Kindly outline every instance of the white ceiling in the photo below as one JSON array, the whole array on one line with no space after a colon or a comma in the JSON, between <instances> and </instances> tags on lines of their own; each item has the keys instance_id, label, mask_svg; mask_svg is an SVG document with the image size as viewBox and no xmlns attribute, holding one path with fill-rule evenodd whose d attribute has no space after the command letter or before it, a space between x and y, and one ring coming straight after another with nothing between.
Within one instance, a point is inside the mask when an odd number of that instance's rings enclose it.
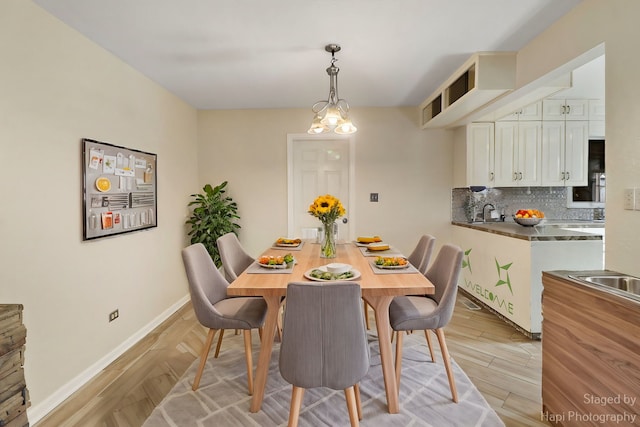
<instances>
[{"instance_id":1,"label":"white ceiling","mask_svg":"<svg viewBox=\"0 0 640 427\"><path fill-rule=\"evenodd\" d=\"M340 96L346 98L352 106L417 106L472 54L478 51L517 51L582 0L218 0L31 0L198 109L290 108L307 107L328 96L328 77L325 71L332 57L323 49L327 43L339 43L343 50L336 54L338 59Z\"/></svg>"}]
</instances>

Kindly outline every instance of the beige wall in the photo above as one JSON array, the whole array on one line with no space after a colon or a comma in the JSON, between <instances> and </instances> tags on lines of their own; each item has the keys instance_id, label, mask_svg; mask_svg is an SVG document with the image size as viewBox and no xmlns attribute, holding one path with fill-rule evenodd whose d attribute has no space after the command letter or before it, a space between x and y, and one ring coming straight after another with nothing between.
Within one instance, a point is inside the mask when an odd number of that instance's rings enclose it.
<instances>
[{"instance_id":1,"label":"beige wall","mask_svg":"<svg viewBox=\"0 0 640 427\"><path fill-rule=\"evenodd\" d=\"M23 303L27 335L25 373L32 404L29 415L32 422L47 412L56 401L95 373L95 367L104 363L141 331L188 294L179 248L185 245L184 221L189 194L197 190L196 163L196 111L110 54L61 23L28 0L3 0L0 4L0 192L2 199L0 214L0 303ZM81 138L91 138L158 154L158 227L152 230L82 243L82 197ZM117 307L121 318L109 324L107 315Z\"/></svg>"},{"instance_id":2,"label":"beige wall","mask_svg":"<svg viewBox=\"0 0 640 427\"><path fill-rule=\"evenodd\" d=\"M448 240L450 229L450 217L452 146L450 133L445 131L421 131L417 125L417 113L415 108L353 108L351 115L359 130L353 137L355 146L355 207L349 217L354 235L377 233L407 252L412 250L421 234L432 233L442 242ZM278 236L287 234L287 133L303 134L309 126L312 115L310 109L281 110L201 111L198 116L199 134L199 176L201 183L218 184L225 180L229 181L229 193L238 204L241 221L240 239L252 255L256 255ZM379 192L379 203L369 203L370 192Z\"/></svg>"},{"instance_id":3,"label":"beige wall","mask_svg":"<svg viewBox=\"0 0 640 427\"><path fill-rule=\"evenodd\" d=\"M640 30L637 19L640 14L640 3L636 0L586 0L518 53L518 84L524 85L556 69L594 47L604 42L606 55L606 162L607 182L605 264L606 268L640 276L638 257L640 250L640 211L623 210L623 188L640 187L640 85L637 77L640 73L640 58L637 54L637 42L640 37Z\"/></svg>"},{"instance_id":4,"label":"beige wall","mask_svg":"<svg viewBox=\"0 0 640 427\"><path fill-rule=\"evenodd\" d=\"M186 244L184 223L189 196L206 184L229 180L229 194L239 203L242 220L241 240L254 255L277 235L286 234L286 134L305 132L311 118L310 110L196 111L32 4L21 0L0 1L0 161L0 194L4 200L0 214L0 303L24 303L27 329L26 376L33 406L30 411L31 422L86 379L90 372L126 346L146 328L175 308L188 295L178 249ZM640 15L640 3L635 0L587 0L518 53L518 82L520 87L542 76L601 42L606 42L607 102L607 267L638 275L637 254L640 250L640 212L622 211L622 188L640 186L640 156L639 85L635 83L640 67L636 44L639 34L635 18ZM450 191L452 184L453 132L418 129L417 112L411 108L354 108L353 117L360 130L355 136L356 197L354 234L376 231L408 252L422 232L437 234L440 244L449 238ZM158 153L159 228L86 243L81 242L81 190L80 139L85 137ZM120 319L109 325L106 314L119 307ZM368 203L369 192L380 192L379 204Z\"/></svg>"}]
</instances>

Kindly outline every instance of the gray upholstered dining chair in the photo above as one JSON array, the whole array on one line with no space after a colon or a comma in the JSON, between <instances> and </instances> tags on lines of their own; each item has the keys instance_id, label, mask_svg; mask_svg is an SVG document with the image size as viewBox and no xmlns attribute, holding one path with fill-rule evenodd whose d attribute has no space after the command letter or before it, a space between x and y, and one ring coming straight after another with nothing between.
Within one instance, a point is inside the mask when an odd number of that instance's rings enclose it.
<instances>
[{"instance_id":1,"label":"gray upholstered dining chair","mask_svg":"<svg viewBox=\"0 0 640 427\"><path fill-rule=\"evenodd\" d=\"M219 252L226 278L230 282L232 282L255 261L245 250L242 246L236 234L232 232L230 232L218 238L216 242ZM214 357L218 357L219 351L224 333L224 331L221 331L219 337ZM280 316L278 316L278 323L277 332L279 337L281 337L282 331Z\"/></svg>"},{"instance_id":2,"label":"gray upholstered dining chair","mask_svg":"<svg viewBox=\"0 0 640 427\"><path fill-rule=\"evenodd\" d=\"M230 283L234 280L254 262L254 258L247 253L242 246L236 234L232 232L230 232L218 238L216 242L222 263L226 278Z\"/></svg>"},{"instance_id":3,"label":"gray upholstered dining chair","mask_svg":"<svg viewBox=\"0 0 640 427\"><path fill-rule=\"evenodd\" d=\"M407 258L411 264L423 274L425 274L429 264L435 243L436 237L426 234L421 236L416 246L412 252Z\"/></svg>"},{"instance_id":4,"label":"gray upholstered dining chair","mask_svg":"<svg viewBox=\"0 0 640 427\"><path fill-rule=\"evenodd\" d=\"M361 290L359 284L352 282L328 282L324 283L292 282L287 287L287 308L285 312L282 342L280 347L279 364L282 377L293 386L289 422L288 426L297 426L300 410L305 388L327 387L336 390L344 390L351 426L357 426L362 416L359 390L357 384L367 373L370 365L370 355L361 307Z\"/></svg>"},{"instance_id":5,"label":"gray upholstered dining chair","mask_svg":"<svg viewBox=\"0 0 640 427\"><path fill-rule=\"evenodd\" d=\"M407 258L411 265L413 265L421 274L425 274L429 264L435 243L436 238L434 236L425 234L421 236L416 246ZM370 329L368 314L368 304L363 301L363 307L367 329ZM432 344L429 335L427 335L430 350L432 348Z\"/></svg>"},{"instance_id":6,"label":"gray upholstered dining chair","mask_svg":"<svg viewBox=\"0 0 640 427\"><path fill-rule=\"evenodd\" d=\"M424 330L430 349L432 361L435 361L428 334L430 330L434 330L439 342L450 387L453 401L457 403L458 399L449 353L447 347L443 329L452 317L457 293L457 282L461 268L463 252L460 248L454 245L447 244L442 247L433 263L429 268L425 275L435 286L435 294L423 296L404 296L394 297L389 307L390 324L394 331L398 331L396 335L396 353L395 357L396 377L399 389L401 369L403 335L400 331Z\"/></svg>"},{"instance_id":7,"label":"gray upholstered dining chair","mask_svg":"<svg viewBox=\"0 0 640 427\"><path fill-rule=\"evenodd\" d=\"M201 354L200 364L193 383L192 389L197 391L216 330L237 329L243 330L245 348L249 394L253 394L253 369L251 339L251 330L262 327L266 315L267 307L266 303L262 297L227 297L227 288L229 284L215 265L210 255L202 243L197 243L182 249L182 256L188 280L192 304L197 318L201 324L209 329L208 335Z\"/></svg>"},{"instance_id":8,"label":"gray upholstered dining chair","mask_svg":"<svg viewBox=\"0 0 640 427\"><path fill-rule=\"evenodd\" d=\"M252 264L254 260L243 248L237 236L234 232L230 232L219 237L216 241L225 275L228 282L232 282L245 270ZM219 334L214 357L218 358L225 330L221 330ZM236 334L239 332L236 329Z\"/></svg>"}]
</instances>

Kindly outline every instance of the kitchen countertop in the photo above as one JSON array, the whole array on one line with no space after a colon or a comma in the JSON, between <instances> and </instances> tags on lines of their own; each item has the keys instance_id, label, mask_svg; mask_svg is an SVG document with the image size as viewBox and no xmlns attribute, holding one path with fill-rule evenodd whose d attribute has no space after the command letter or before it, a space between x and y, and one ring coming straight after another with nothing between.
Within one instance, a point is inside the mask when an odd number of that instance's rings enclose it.
<instances>
[{"instance_id":1,"label":"kitchen countertop","mask_svg":"<svg viewBox=\"0 0 640 427\"><path fill-rule=\"evenodd\" d=\"M571 276L627 276L626 274L610 270L594 270L578 271L556 270L551 271L546 271L542 273L569 281L577 285L582 286L612 295L625 298L625 299L633 301L640 305L640 295L624 291L604 285L589 283Z\"/></svg>"},{"instance_id":2,"label":"kitchen countertop","mask_svg":"<svg viewBox=\"0 0 640 427\"><path fill-rule=\"evenodd\" d=\"M577 221L567 220L545 220L536 226L530 227L523 226L511 221L499 222L475 223L452 221L453 225L524 240L535 241L552 241L575 240L603 240L603 235L592 232L587 232L579 231L580 228L591 229L604 229L604 222Z\"/></svg>"}]
</instances>

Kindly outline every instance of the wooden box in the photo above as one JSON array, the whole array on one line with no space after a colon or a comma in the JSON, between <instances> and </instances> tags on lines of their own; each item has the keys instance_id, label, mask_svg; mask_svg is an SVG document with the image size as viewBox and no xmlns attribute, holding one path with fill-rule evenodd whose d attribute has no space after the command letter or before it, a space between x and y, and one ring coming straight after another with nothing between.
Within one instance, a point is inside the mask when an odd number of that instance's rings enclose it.
<instances>
[{"instance_id":1,"label":"wooden box","mask_svg":"<svg viewBox=\"0 0 640 427\"><path fill-rule=\"evenodd\" d=\"M22 317L23 306L18 304L0 304L0 426L11 427L23 427L29 425L26 410L30 405L29 396L24 376L24 351L26 340L26 329L23 324Z\"/></svg>"}]
</instances>

